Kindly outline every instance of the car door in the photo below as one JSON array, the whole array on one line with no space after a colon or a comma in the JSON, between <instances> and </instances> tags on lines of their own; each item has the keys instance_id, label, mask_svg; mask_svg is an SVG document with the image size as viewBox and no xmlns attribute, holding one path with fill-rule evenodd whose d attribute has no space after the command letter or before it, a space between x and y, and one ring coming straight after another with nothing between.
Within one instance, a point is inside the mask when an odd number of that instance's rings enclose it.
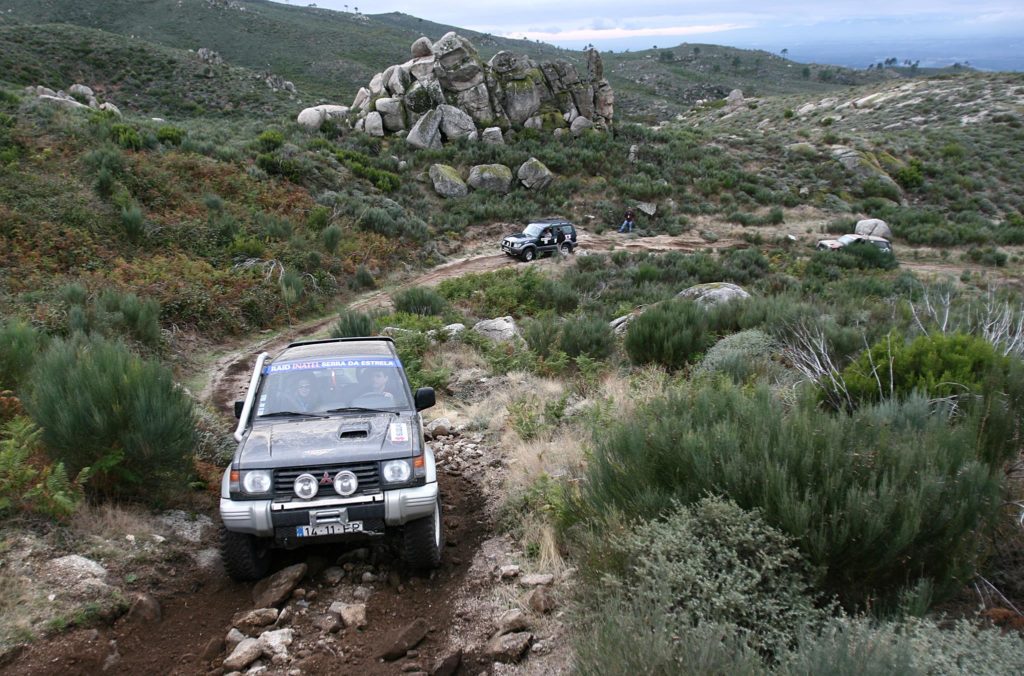
<instances>
[{"instance_id":1,"label":"car door","mask_svg":"<svg viewBox=\"0 0 1024 676\"><path fill-rule=\"evenodd\" d=\"M538 239L538 252L551 253L556 249L556 237L554 227L548 226L542 231Z\"/></svg>"}]
</instances>

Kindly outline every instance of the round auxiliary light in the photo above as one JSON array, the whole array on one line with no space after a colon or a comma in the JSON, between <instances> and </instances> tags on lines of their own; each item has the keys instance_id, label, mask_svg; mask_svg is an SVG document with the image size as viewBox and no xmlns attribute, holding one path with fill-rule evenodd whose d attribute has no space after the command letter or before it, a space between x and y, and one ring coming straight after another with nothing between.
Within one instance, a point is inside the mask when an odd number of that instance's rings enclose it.
<instances>
[{"instance_id":1,"label":"round auxiliary light","mask_svg":"<svg viewBox=\"0 0 1024 676\"><path fill-rule=\"evenodd\" d=\"M358 479L354 473L346 470L338 473L335 477L333 483L335 491L340 495L346 497L351 495L358 489Z\"/></svg>"},{"instance_id":2,"label":"round auxiliary light","mask_svg":"<svg viewBox=\"0 0 1024 676\"><path fill-rule=\"evenodd\" d=\"M295 494L300 498L307 500L311 499L317 495L319 488L317 479L311 474L306 473L298 476L295 480L293 486Z\"/></svg>"}]
</instances>

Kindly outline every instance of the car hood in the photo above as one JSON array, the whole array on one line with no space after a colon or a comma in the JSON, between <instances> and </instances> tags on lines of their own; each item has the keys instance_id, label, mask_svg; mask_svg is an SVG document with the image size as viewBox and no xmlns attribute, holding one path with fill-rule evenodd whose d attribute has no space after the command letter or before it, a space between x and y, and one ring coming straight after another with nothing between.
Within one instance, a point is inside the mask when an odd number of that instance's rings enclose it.
<instances>
[{"instance_id":1,"label":"car hood","mask_svg":"<svg viewBox=\"0 0 1024 676\"><path fill-rule=\"evenodd\" d=\"M829 239L825 240L821 240L818 242L818 246L826 246L834 248L842 247L842 243L838 240L834 239Z\"/></svg>"},{"instance_id":2,"label":"car hood","mask_svg":"<svg viewBox=\"0 0 1024 676\"><path fill-rule=\"evenodd\" d=\"M302 418L257 422L240 444L238 455L239 467L245 469L259 469L372 461L411 456L422 444L417 414L372 413L374 414L334 416L329 418Z\"/></svg>"},{"instance_id":3,"label":"car hood","mask_svg":"<svg viewBox=\"0 0 1024 676\"><path fill-rule=\"evenodd\" d=\"M504 239L509 241L518 242L532 241L534 238L530 236L525 233L517 233L515 234L506 236Z\"/></svg>"}]
</instances>

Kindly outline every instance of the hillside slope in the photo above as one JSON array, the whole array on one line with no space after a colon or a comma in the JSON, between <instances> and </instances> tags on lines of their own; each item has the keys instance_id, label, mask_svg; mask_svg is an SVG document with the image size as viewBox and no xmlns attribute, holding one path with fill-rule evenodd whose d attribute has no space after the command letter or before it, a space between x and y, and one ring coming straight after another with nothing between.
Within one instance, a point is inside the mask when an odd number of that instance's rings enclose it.
<instances>
[{"instance_id":1,"label":"hillside slope","mask_svg":"<svg viewBox=\"0 0 1024 676\"><path fill-rule=\"evenodd\" d=\"M10 11L0 16L0 24L66 23L105 31L177 49L196 50L203 47L217 51L229 64L246 67L260 73L271 72L295 83L304 102L326 101L347 104L384 64L399 63L409 58L409 44L424 35L435 41L452 29L469 38L485 60L501 49L526 54L538 60L566 59L582 66L582 53L528 40L512 40L397 13L369 15L271 3L264 0L111 0L101 3L81 3L74 0L10 0ZM734 88L758 94L832 91L852 85L902 76L895 71L855 71L833 67L797 64L770 53L709 45L681 45L673 48L604 54L606 75L618 95L619 118L664 119L686 109L699 99L720 98Z\"/></svg>"}]
</instances>

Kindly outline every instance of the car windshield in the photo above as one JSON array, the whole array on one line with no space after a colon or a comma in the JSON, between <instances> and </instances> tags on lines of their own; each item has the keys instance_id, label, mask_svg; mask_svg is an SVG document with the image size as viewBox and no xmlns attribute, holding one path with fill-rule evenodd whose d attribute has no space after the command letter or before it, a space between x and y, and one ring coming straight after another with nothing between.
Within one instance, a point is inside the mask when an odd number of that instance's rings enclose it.
<instances>
[{"instance_id":1,"label":"car windshield","mask_svg":"<svg viewBox=\"0 0 1024 676\"><path fill-rule=\"evenodd\" d=\"M841 244L846 245L856 242L860 240L860 236L853 234L849 234L841 236L837 239Z\"/></svg>"},{"instance_id":2,"label":"car windshield","mask_svg":"<svg viewBox=\"0 0 1024 676\"><path fill-rule=\"evenodd\" d=\"M338 413L364 409L385 411L408 410L412 408L404 375L397 359L386 357L347 357L316 359L301 361L279 361L265 367L256 403L256 417L283 417L287 415Z\"/></svg>"},{"instance_id":3,"label":"car windshield","mask_svg":"<svg viewBox=\"0 0 1024 676\"><path fill-rule=\"evenodd\" d=\"M538 237L547 225L548 224L532 223L525 228L523 232L527 235L531 237Z\"/></svg>"}]
</instances>

